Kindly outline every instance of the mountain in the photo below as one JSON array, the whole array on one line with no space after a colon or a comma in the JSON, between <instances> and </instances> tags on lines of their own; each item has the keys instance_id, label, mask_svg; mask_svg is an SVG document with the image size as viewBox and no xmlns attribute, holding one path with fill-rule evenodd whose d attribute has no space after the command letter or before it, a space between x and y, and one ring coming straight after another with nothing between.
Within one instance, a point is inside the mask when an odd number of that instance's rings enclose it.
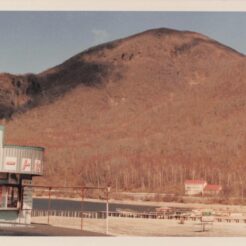
<instances>
[{"instance_id":1,"label":"mountain","mask_svg":"<svg viewBox=\"0 0 246 246\"><path fill-rule=\"evenodd\" d=\"M0 74L0 116L6 127L6 142L24 145L38 145L46 147L45 177L36 180L41 184L79 185L83 184L102 185L110 182L114 188L128 190L182 192L184 180L188 178L203 178L209 182L222 184L225 195L238 195L243 196L245 183L246 131L246 59L244 55L201 34L185 31L179 31L162 28L148 31L88 49L57 66L38 74L16 75Z\"/></svg>"}]
</instances>

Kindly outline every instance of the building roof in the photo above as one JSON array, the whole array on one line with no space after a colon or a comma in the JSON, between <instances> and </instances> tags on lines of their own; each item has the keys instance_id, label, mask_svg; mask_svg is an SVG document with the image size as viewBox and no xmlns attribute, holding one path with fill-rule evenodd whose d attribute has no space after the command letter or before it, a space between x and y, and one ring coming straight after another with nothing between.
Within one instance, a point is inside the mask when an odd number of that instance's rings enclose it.
<instances>
[{"instance_id":1,"label":"building roof","mask_svg":"<svg viewBox=\"0 0 246 246\"><path fill-rule=\"evenodd\" d=\"M187 180L186 179L185 184L205 184L208 183L204 180Z\"/></svg>"},{"instance_id":2,"label":"building roof","mask_svg":"<svg viewBox=\"0 0 246 246\"><path fill-rule=\"evenodd\" d=\"M219 191L223 188L222 187L221 185L212 184L208 184L207 186L206 184L205 190L208 191Z\"/></svg>"},{"instance_id":3,"label":"building roof","mask_svg":"<svg viewBox=\"0 0 246 246\"><path fill-rule=\"evenodd\" d=\"M34 146L26 146L22 145L4 144L3 149L4 147L11 148L24 149L37 150L44 151L45 149L44 147Z\"/></svg>"}]
</instances>

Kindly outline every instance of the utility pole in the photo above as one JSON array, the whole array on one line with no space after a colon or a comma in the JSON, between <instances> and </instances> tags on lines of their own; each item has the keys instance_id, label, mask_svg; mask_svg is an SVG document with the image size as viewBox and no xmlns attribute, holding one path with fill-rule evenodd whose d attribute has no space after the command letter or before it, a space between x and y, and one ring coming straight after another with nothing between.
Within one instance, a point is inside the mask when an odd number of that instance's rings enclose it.
<instances>
[{"instance_id":1,"label":"utility pole","mask_svg":"<svg viewBox=\"0 0 246 246\"><path fill-rule=\"evenodd\" d=\"M109 228L108 218L109 216L109 198L110 186L108 186L107 189L107 195L106 210L106 233L108 236Z\"/></svg>"},{"instance_id":2,"label":"utility pole","mask_svg":"<svg viewBox=\"0 0 246 246\"><path fill-rule=\"evenodd\" d=\"M48 224L50 224L50 213L51 203L50 205L51 201L51 187L49 187L49 195L48 208Z\"/></svg>"},{"instance_id":3,"label":"utility pole","mask_svg":"<svg viewBox=\"0 0 246 246\"><path fill-rule=\"evenodd\" d=\"M81 210L80 208L81 212L81 230L83 230L83 208L84 194L84 187L82 187L81 190Z\"/></svg>"}]
</instances>

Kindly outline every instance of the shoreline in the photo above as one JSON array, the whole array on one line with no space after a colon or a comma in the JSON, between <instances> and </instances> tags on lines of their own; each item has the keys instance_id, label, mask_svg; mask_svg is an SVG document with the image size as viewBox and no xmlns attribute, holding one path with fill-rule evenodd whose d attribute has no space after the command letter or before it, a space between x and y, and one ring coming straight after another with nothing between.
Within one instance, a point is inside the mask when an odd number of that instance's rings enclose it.
<instances>
[{"instance_id":1,"label":"shoreline","mask_svg":"<svg viewBox=\"0 0 246 246\"><path fill-rule=\"evenodd\" d=\"M230 211L235 211L246 212L246 206L244 205L235 205L215 204L194 203L188 203L168 202L147 201L143 201L123 200L109 199L109 203L114 204L120 204L140 206L159 207L174 207L185 208L204 209L208 208L213 209L220 209ZM81 200L80 198L75 198L61 197L51 196L51 199L59 200L74 201L80 202ZM106 203L106 200L95 199L87 198L86 198L82 200L84 201L89 202L102 203ZM37 196L33 196L33 199L49 199L49 197L47 196L41 196L43 197Z\"/></svg>"}]
</instances>

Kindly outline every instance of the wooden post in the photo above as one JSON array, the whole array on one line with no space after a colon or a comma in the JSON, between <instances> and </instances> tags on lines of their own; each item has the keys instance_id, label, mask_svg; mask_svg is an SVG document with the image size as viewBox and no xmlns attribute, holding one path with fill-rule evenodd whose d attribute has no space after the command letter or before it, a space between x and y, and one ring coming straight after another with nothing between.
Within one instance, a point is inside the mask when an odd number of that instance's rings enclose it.
<instances>
[{"instance_id":1,"label":"wooden post","mask_svg":"<svg viewBox=\"0 0 246 246\"><path fill-rule=\"evenodd\" d=\"M202 222L203 225L202 228L203 233L205 230L205 222Z\"/></svg>"}]
</instances>

